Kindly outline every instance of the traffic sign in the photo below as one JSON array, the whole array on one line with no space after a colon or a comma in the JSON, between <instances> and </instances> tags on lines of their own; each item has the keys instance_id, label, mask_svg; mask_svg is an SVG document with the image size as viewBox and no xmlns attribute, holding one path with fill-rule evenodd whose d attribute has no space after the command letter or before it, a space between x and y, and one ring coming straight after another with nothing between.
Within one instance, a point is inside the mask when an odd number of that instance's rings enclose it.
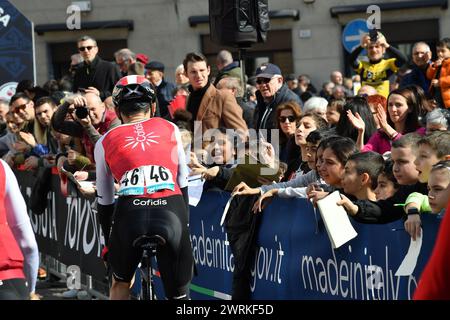
<instances>
[{"instance_id":1,"label":"traffic sign","mask_svg":"<svg viewBox=\"0 0 450 320\"><path fill-rule=\"evenodd\" d=\"M11 91L10 89L5 90L7 83L18 82L25 79L35 81L34 45L34 32L33 23L29 20L12 4L7 0L0 0L0 83L1 93L8 91L9 95L0 96L9 100Z\"/></svg>"},{"instance_id":2,"label":"traffic sign","mask_svg":"<svg viewBox=\"0 0 450 320\"><path fill-rule=\"evenodd\" d=\"M356 48L360 45L361 36L364 34L369 32L367 25L366 20L362 19L356 19L349 22L345 27L342 34L342 42L345 49L350 53Z\"/></svg>"}]
</instances>

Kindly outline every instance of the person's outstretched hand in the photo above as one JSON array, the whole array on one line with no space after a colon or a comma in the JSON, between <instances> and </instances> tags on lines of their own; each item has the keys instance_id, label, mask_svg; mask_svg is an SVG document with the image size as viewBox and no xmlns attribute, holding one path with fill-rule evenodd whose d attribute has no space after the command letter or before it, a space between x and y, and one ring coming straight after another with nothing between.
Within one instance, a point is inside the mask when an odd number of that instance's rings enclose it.
<instances>
[{"instance_id":1,"label":"person's outstretched hand","mask_svg":"<svg viewBox=\"0 0 450 320\"><path fill-rule=\"evenodd\" d=\"M234 188L232 192L232 196L239 195L252 195L261 193L259 188L250 188L245 182L241 182Z\"/></svg>"}]
</instances>

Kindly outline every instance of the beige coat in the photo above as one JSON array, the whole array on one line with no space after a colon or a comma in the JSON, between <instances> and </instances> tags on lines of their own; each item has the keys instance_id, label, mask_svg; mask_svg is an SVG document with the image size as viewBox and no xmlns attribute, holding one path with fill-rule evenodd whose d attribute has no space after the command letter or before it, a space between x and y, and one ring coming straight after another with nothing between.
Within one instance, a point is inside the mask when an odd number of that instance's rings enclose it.
<instances>
[{"instance_id":1,"label":"beige coat","mask_svg":"<svg viewBox=\"0 0 450 320\"><path fill-rule=\"evenodd\" d=\"M204 134L207 129L223 127L233 129L240 129L247 133L248 128L243 118L243 113L242 109L238 104L234 96L230 94L219 91L211 84L205 93L200 104L197 115L196 121L202 121L202 131Z\"/></svg>"}]
</instances>

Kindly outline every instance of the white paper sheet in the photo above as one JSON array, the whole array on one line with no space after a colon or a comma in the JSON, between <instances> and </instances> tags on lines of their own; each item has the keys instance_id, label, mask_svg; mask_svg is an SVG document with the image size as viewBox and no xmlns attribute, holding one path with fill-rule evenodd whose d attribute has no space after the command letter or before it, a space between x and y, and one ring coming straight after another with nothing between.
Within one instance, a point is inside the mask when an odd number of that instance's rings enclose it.
<instances>
[{"instance_id":1,"label":"white paper sheet","mask_svg":"<svg viewBox=\"0 0 450 320\"><path fill-rule=\"evenodd\" d=\"M327 231L329 237L333 248L335 249L357 236L357 233L353 227L345 210L343 207L336 204L341 199L339 191L336 191L316 202L318 206Z\"/></svg>"},{"instance_id":2,"label":"white paper sheet","mask_svg":"<svg viewBox=\"0 0 450 320\"><path fill-rule=\"evenodd\" d=\"M205 181L201 179L201 175L195 175L197 176L192 176L188 178L188 189L189 201L189 205L196 207L198 204L201 198L203 190L203 186Z\"/></svg>"},{"instance_id":3,"label":"white paper sheet","mask_svg":"<svg viewBox=\"0 0 450 320\"><path fill-rule=\"evenodd\" d=\"M224 207L224 211L221 218L220 225L222 226L224 222L230 206L231 202L234 197L235 196L231 196L226 204L225 209Z\"/></svg>"},{"instance_id":4,"label":"white paper sheet","mask_svg":"<svg viewBox=\"0 0 450 320\"><path fill-rule=\"evenodd\" d=\"M95 181L78 181L78 183L80 186L80 188L94 188L95 186Z\"/></svg>"},{"instance_id":5,"label":"white paper sheet","mask_svg":"<svg viewBox=\"0 0 450 320\"><path fill-rule=\"evenodd\" d=\"M416 238L416 241L413 241L412 236L411 238L410 245L407 253L398 269L395 274L397 276L410 276L413 272L416 266L419 255L421 250L423 234L423 230L421 228L421 236Z\"/></svg>"}]
</instances>

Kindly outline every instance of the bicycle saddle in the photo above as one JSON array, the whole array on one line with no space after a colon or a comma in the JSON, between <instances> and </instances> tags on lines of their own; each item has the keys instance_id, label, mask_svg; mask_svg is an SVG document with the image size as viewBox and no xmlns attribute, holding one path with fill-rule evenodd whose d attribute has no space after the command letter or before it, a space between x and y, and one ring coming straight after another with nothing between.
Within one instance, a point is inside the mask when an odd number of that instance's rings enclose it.
<instances>
[{"instance_id":1,"label":"bicycle saddle","mask_svg":"<svg viewBox=\"0 0 450 320\"><path fill-rule=\"evenodd\" d=\"M152 244L158 246L167 245L173 250L177 251L181 242L182 226L181 222L177 215L173 212L165 209L154 209L149 212L148 221L148 228L146 233L139 236L133 242L133 246L147 249Z\"/></svg>"},{"instance_id":2,"label":"bicycle saddle","mask_svg":"<svg viewBox=\"0 0 450 320\"><path fill-rule=\"evenodd\" d=\"M156 234L155 235L147 236L148 235L143 235L139 237L133 241L133 247L139 248L142 249L149 249L153 247L160 246L162 246L166 244L166 240L161 236Z\"/></svg>"}]
</instances>

